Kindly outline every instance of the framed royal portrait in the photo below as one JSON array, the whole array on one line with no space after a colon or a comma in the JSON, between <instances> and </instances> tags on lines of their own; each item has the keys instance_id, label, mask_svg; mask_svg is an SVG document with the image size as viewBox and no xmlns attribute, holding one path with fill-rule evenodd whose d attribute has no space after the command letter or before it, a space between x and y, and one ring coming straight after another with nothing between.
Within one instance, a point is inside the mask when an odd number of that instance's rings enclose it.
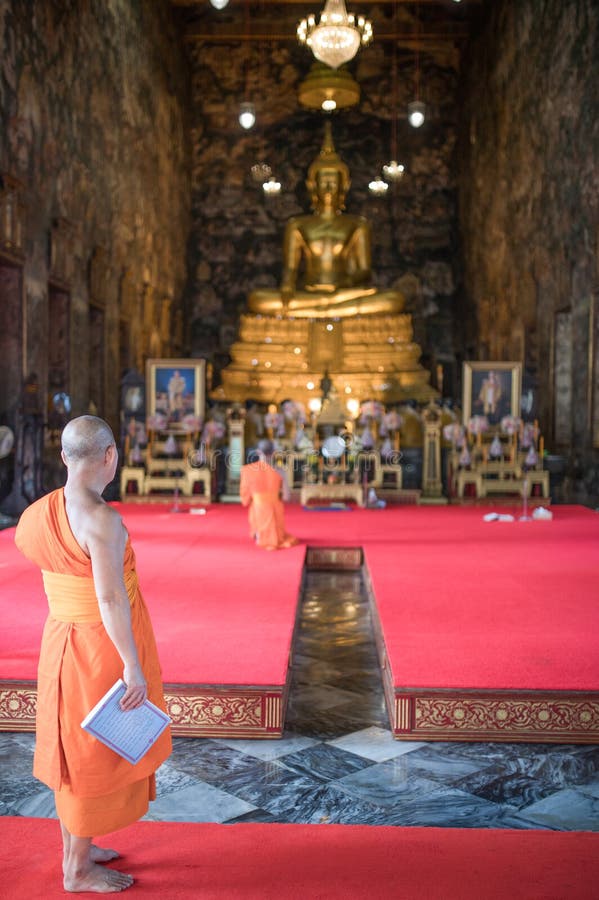
<instances>
[{"instance_id":1,"label":"framed royal portrait","mask_svg":"<svg viewBox=\"0 0 599 900\"><path fill-rule=\"evenodd\" d=\"M520 416L520 405L522 366L520 362L475 361L463 363L463 421L466 426L471 417L477 415L486 416L490 425L498 425L503 417L510 415L516 418Z\"/></svg>"},{"instance_id":2,"label":"framed royal portrait","mask_svg":"<svg viewBox=\"0 0 599 900\"><path fill-rule=\"evenodd\" d=\"M149 420L161 420L164 424L163 430L186 430L185 423L191 418L200 419L204 417L205 401L205 359L149 359L146 364L147 406L147 413Z\"/></svg>"}]
</instances>

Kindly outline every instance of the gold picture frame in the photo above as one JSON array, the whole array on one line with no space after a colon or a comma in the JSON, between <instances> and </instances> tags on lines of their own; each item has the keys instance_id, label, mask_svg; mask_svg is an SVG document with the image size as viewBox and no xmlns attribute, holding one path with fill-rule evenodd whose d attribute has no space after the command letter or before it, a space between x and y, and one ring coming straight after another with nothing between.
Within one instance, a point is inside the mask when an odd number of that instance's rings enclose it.
<instances>
[{"instance_id":1,"label":"gold picture frame","mask_svg":"<svg viewBox=\"0 0 599 900\"><path fill-rule=\"evenodd\" d=\"M472 416L477 415L486 416L491 426L499 425L504 416L510 415L516 418L520 416L521 387L522 379L522 366L520 362L471 361L463 363L463 422L466 426Z\"/></svg>"},{"instance_id":2,"label":"gold picture frame","mask_svg":"<svg viewBox=\"0 0 599 900\"><path fill-rule=\"evenodd\" d=\"M186 416L192 416L199 419L204 417L205 401L205 369L206 363L204 359L150 359L146 361L147 414L150 419L157 416L166 416L165 430L177 430L183 427L181 423Z\"/></svg>"}]
</instances>

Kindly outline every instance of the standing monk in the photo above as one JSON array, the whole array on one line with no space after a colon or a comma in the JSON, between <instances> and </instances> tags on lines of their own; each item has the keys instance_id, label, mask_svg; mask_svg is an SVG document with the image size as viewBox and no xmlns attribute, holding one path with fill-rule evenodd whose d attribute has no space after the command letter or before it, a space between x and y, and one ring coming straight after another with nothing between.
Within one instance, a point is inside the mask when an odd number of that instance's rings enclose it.
<instances>
[{"instance_id":1,"label":"standing monk","mask_svg":"<svg viewBox=\"0 0 599 900\"><path fill-rule=\"evenodd\" d=\"M240 477L240 496L242 505L249 507L248 512L250 536L255 539L257 544L267 550L272 550L297 545L297 540L286 532L284 521L284 509L281 496L288 500L289 490L285 476L273 467L272 462L274 451L274 443L269 440L261 440L258 445L258 461L242 466Z\"/></svg>"},{"instance_id":2,"label":"standing monk","mask_svg":"<svg viewBox=\"0 0 599 900\"><path fill-rule=\"evenodd\" d=\"M117 852L94 845L91 838L127 826L145 814L150 800L155 798L155 771L171 752L171 740L168 728L139 763L132 765L79 727L82 720L119 677L128 686L120 704L125 711L139 707L147 698L164 709L160 667L150 618L137 582L134 553L119 513L102 500L102 493L114 477L119 457L111 429L102 419L87 415L68 422L62 434L62 458L68 472L66 485L35 502L21 516L15 538L19 550L41 568L50 611L44 629L39 660L34 775L53 789L62 833L64 889L70 892L117 892L132 886L133 877L102 865L118 856Z\"/></svg>"}]
</instances>

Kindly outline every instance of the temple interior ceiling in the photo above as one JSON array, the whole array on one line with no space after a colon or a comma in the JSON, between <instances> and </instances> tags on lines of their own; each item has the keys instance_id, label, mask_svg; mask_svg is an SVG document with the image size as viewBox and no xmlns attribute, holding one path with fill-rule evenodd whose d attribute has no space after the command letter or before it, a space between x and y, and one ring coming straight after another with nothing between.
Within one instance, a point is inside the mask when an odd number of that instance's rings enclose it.
<instances>
[{"instance_id":1,"label":"temple interior ceiling","mask_svg":"<svg viewBox=\"0 0 599 900\"><path fill-rule=\"evenodd\" d=\"M447 0L420 0L416 3L405 0L350 0L346 5L349 12L366 15L373 24L375 44L395 42L398 48L430 55L439 65L459 66L460 53L470 33L472 23L484 7L484 0L468 0L458 3ZM171 0L186 43L230 43L255 42L296 43L296 27L301 18L310 14L318 15L325 5L308 4L299 0L265 0L238 2L232 1L220 12L204 0ZM306 53L307 66L312 54Z\"/></svg>"}]
</instances>

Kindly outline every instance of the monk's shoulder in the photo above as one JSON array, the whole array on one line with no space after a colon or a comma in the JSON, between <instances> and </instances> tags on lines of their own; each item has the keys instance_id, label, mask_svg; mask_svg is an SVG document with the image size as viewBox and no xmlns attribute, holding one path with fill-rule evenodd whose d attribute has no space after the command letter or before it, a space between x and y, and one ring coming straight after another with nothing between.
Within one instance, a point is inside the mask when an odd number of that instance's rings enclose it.
<instances>
[{"instance_id":1,"label":"monk's shoulder","mask_svg":"<svg viewBox=\"0 0 599 900\"><path fill-rule=\"evenodd\" d=\"M121 516L114 508L101 501L101 502L90 504L85 511L85 523L86 539L100 541L109 543L124 537L125 531Z\"/></svg>"},{"instance_id":2,"label":"monk's shoulder","mask_svg":"<svg viewBox=\"0 0 599 900\"><path fill-rule=\"evenodd\" d=\"M119 512L103 501L95 505L93 513L96 521L101 527L112 530L118 530L123 528L122 518Z\"/></svg>"}]
</instances>

